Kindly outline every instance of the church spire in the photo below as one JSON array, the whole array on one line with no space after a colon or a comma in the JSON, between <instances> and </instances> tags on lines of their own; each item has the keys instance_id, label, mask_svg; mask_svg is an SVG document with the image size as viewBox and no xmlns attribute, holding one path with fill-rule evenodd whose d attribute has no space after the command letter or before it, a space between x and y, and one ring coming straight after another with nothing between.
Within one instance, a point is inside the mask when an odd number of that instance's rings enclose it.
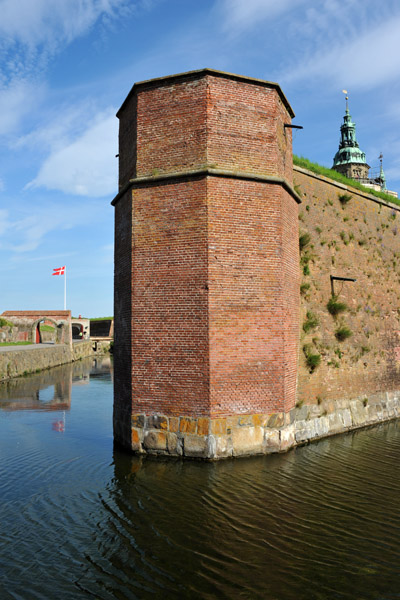
<instances>
[{"instance_id":1,"label":"church spire","mask_svg":"<svg viewBox=\"0 0 400 600\"><path fill-rule=\"evenodd\" d=\"M332 169L337 171L350 178L362 180L368 178L369 165L366 162L366 157L359 147L356 136L356 128L355 124L352 120L349 109L348 95L347 90L342 90L346 95L346 110L340 130L341 134L339 145L339 149L334 158Z\"/></svg>"}]
</instances>

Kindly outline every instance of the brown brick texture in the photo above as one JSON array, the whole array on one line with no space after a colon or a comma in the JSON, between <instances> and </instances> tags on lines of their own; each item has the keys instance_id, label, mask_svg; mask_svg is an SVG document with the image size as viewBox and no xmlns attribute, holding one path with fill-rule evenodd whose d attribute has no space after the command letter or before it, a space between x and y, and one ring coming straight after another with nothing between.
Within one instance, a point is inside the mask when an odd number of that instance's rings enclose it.
<instances>
[{"instance_id":1,"label":"brown brick texture","mask_svg":"<svg viewBox=\"0 0 400 600\"><path fill-rule=\"evenodd\" d=\"M299 277L298 212L296 200L283 185L264 178L270 176L292 181L291 130L283 127L292 118L276 87L205 71L183 77L146 82L134 89L120 111L120 190L132 179L131 187L116 200L115 303L115 437L128 446L130 414L160 414L172 418L183 416L195 418L288 411L295 405L299 322ZM189 173L207 167L221 172ZM248 177L244 173L259 176L260 180Z\"/></svg>"}]
</instances>

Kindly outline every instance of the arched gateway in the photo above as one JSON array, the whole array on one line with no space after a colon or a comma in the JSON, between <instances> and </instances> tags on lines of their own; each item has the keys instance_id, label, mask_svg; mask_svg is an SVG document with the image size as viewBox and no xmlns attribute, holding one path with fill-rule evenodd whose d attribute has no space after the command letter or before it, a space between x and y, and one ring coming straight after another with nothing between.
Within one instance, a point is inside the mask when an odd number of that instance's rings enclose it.
<instances>
[{"instance_id":1,"label":"arched gateway","mask_svg":"<svg viewBox=\"0 0 400 600\"><path fill-rule=\"evenodd\" d=\"M54 328L54 334L51 340L57 344L72 344L71 311L4 311L1 316L14 325L15 331L16 341L24 340L29 341L34 344L43 342L40 325L44 323Z\"/></svg>"}]
</instances>

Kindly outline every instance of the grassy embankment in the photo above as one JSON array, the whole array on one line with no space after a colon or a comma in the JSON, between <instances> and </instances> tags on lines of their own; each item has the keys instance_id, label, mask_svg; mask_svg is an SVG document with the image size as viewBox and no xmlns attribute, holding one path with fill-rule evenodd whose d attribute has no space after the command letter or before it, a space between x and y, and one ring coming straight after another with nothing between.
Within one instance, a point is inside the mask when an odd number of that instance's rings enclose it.
<instances>
[{"instance_id":1,"label":"grassy embankment","mask_svg":"<svg viewBox=\"0 0 400 600\"><path fill-rule=\"evenodd\" d=\"M306 158L293 155L293 163L298 166L343 184L379 198L387 202L398 205L400 206L400 199L382 192L376 191L370 188L364 186L355 180L350 179L339 173L331 169L310 161Z\"/></svg>"},{"instance_id":2,"label":"grassy embankment","mask_svg":"<svg viewBox=\"0 0 400 600\"><path fill-rule=\"evenodd\" d=\"M23 341L19 342L0 342L0 347L9 346L16 346L27 345L31 345L32 343L33 342L26 341Z\"/></svg>"}]
</instances>

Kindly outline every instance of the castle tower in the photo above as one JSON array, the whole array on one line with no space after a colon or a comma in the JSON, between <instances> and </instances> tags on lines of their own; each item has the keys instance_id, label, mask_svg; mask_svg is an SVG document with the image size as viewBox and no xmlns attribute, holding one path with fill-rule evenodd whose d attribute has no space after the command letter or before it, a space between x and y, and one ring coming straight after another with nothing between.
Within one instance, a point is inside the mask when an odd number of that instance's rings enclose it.
<instances>
[{"instance_id":1,"label":"castle tower","mask_svg":"<svg viewBox=\"0 0 400 600\"><path fill-rule=\"evenodd\" d=\"M113 202L115 209L115 353L114 434L116 442L135 452L209 458L267 452L270 444L286 445L276 428L287 421L286 415L295 406L299 325L299 265L297 196L292 187L292 155L291 118L295 115L278 84L206 69L135 83L119 112L119 192ZM266 427L274 422L273 435L266 434Z\"/></svg>"},{"instance_id":2,"label":"castle tower","mask_svg":"<svg viewBox=\"0 0 400 600\"><path fill-rule=\"evenodd\" d=\"M346 111L344 117L344 121L340 129L341 133L341 137L338 151L334 158L332 169L342 174L351 179L364 180L368 179L368 175L370 167L366 162L366 158L365 153L360 150L356 137L356 127L349 112L348 101L348 96L346 96Z\"/></svg>"}]
</instances>

